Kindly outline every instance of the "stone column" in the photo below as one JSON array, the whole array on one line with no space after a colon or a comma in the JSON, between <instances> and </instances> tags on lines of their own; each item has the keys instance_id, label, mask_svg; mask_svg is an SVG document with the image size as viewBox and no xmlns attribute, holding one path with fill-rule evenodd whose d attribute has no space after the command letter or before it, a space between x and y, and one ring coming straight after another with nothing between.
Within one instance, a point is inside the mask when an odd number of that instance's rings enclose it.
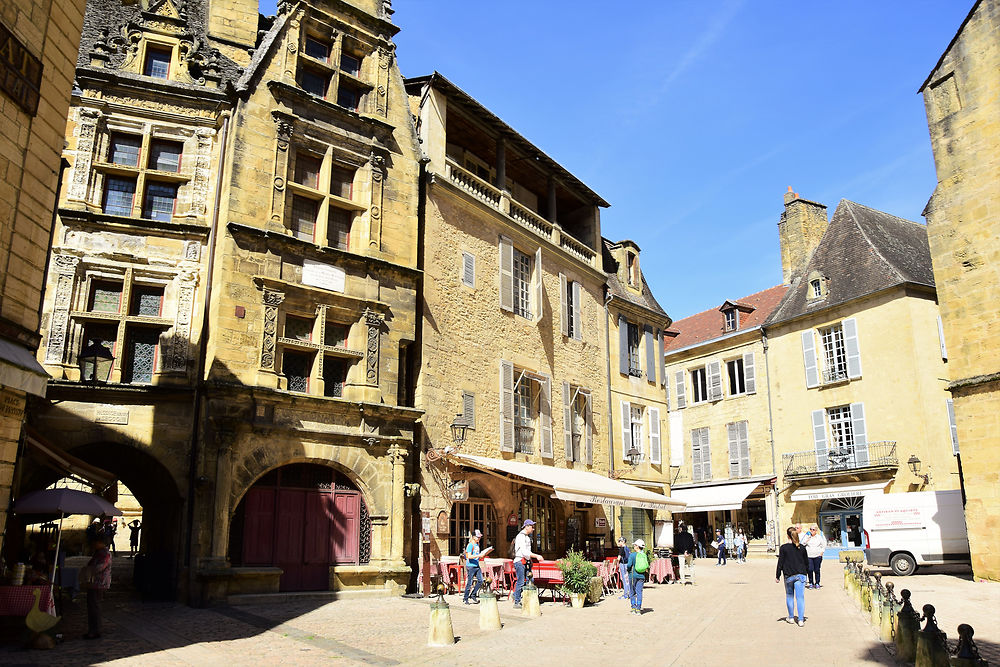
<instances>
[{"instance_id":1,"label":"stone column","mask_svg":"<svg viewBox=\"0 0 1000 667\"><path fill-rule=\"evenodd\" d=\"M383 320L381 315L370 309L366 309L364 316L366 328L366 346L365 369L365 400L376 403L380 400L379 391L380 340Z\"/></svg>"},{"instance_id":2,"label":"stone column","mask_svg":"<svg viewBox=\"0 0 1000 667\"><path fill-rule=\"evenodd\" d=\"M276 231L284 231L284 214L286 190L286 185L289 163L288 155L290 142L294 129L294 118L274 111L272 115L275 122L277 135L271 210L271 215L267 228Z\"/></svg>"},{"instance_id":3,"label":"stone column","mask_svg":"<svg viewBox=\"0 0 1000 667\"><path fill-rule=\"evenodd\" d=\"M55 255L53 263L54 270L56 274L56 285L48 334L45 360L46 364L61 364L64 358L70 307L76 271L79 261L78 257L66 255Z\"/></svg>"},{"instance_id":4,"label":"stone column","mask_svg":"<svg viewBox=\"0 0 1000 667\"><path fill-rule=\"evenodd\" d=\"M392 444L389 449L388 455L392 465L392 504L390 520L390 557L392 561L403 562L403 542L405 523L405 463L408 452L397 444Z\"/></svg>"},{"instance_id":5,"label":"stone column","mask_svg":"<svg viewBox=\"0 0 1000 667\"><path fill-rule=\"evenodd\" d=\"M198 271L184 268L179 274L177 280L177 309L174 330L171 340L169 355L163 365L165 371L186 372L191 341L191 325L195 291L198 280Z\"/></svg>"},{"instance_id":6,"label":"stone column","mask_svg":"<svg viewBox=\"0 0 1000 667\"><path fill-rule=\"evenodd\" d=\"M277 331L278 308L285 298L283 293L265 289L263 295L264 319L260 366L258 374L258 384L276 389L278 383L275 362Z\"/></svg>"},{"instance_id":7,"label":"stone column","mask_svg":"<svg viewBox=\"0 0 1000 667\"><path fill-rule=\"evenodd\" d=\"M379 250L381 246L381 233L385 162L385 158L372 152L369 160L371 172L368 241L369 247L373 250Z\"/></svg>"},{"instance_id":8,"label":"stone column","mask_svg":"<svg viewBox=\"0 0 1000 667\"><path fill-rule=\"evenodd\" d=\"M91 180L97 130L97 126L102 115L100 111L83 107L79 112L78 121L78 131L72 177L66 190L67 205L77 208L85 208L88 200L88 187Z\"/></svg>"}]
</instances>

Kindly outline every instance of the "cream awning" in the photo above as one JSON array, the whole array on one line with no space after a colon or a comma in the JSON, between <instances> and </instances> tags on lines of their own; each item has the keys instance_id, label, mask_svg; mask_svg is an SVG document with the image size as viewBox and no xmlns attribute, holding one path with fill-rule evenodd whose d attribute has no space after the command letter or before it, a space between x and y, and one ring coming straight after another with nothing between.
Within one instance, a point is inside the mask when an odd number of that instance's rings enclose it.
<instances>
[{"instance_id":1,"label":"cream awning","mask_svg":"<svg viewBox=\"0 0 1000 667\"><path fill-rule=\"evenodd\" d=\"M858 497L876 493L882 493L891 480L882 480L880 481L843 484L808 486L799 488L792 492L790 499L794 502L802 501L854 497Z\"/></svg>"},{"instance_id":2,"label":"cream awning","mask_svg":"<svg viewBox=\"0 0 1000 667\"><path fill-rule=\"evenodd\" d=\"M740 509L745 499L760 485L759 481L732 484L724 484L672 490L672 496L687 503L686 512L729 510Z\"/></svg>"},{"instance_id":3,"label":"cream awning","mask_svg":"<svg viewBox=\"0 0 1000 667\"><path fill-rule=\"evenodd\" d=\"M33 353L29 349L22 345L0 337L0 385L38 396L45 396L47 381L51 378L37 361Z\"/></svg>"},{"instance_id":4,"label":"cream awning","mask_svg":"<svg viewBox=\"0 0 1000 667\"><path fill-rule=\"evenodd\" d=\"M651 510L684 511L684 502L593 473L522 462L462 454L452 454L449 458L452 463L467 466L505 478L518 478L553 488L555 497L561 500L638 508Z\"/></svg>"},{"instance_id":5,"label":"cream awning","mask_svg":"<svg viewBox=\"0 0 1000 667\"><path fill-rule=\"evenodd\" d=\"M69 453L62 451L51 443L29 426L25 426L25 441L29 449L35 453L39 462L57 471L86 483L92 484L103 492L117 481L114 474L87 463Z\"/></svg>"}]
</instances>

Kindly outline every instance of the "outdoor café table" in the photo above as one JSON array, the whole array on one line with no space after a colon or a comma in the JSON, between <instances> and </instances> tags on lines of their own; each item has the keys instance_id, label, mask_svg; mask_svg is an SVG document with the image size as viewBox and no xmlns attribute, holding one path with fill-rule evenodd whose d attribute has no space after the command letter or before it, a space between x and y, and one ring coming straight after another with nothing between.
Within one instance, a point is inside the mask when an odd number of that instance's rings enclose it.
<instances>
[{"instance_id":1,"label":"outdoor caf\u00e9 table","mask_svg":"<svg viewBox=\"0 0 1000 667\"><path fill-rule=\"evenodd\" d=\"M506 563L512 563L511 559L493 559L487 558L482 561L481 567L484 578L492 579L493 583L491 590L496 591L500 590L503 586L504 582L504 577L503 575Z\"/></svg>"},{"instance_id":2,"label":"outdoor caf\u00e9 table","mask_svg":"<svg viewBox=\"0 0 1000 667\"><path fill-rule=\"evenodd\" d=\"M559 586L564 583L562 573L557 564L557 561L551 560L536 561L532 566L532 571L533 581L536 587L543 589L549 589L552 593L552 597L554 601Z\"/></svg>"},{"instance_id":3,"label":"outdoor caf\u00e9 table","mask_svg":"<svg viewBox=\"0 0 1000 667\"><path fill-rule=\"evenodd\" d=\"M33 607L35 602L33 591L37 590L41 593L39 603L39 610L50 613L54 613L54 605L49 585L36 586L23 585L19 586L0 586L0 616L26 616Z\"/></svg>"},{"instance_id":4,"label":"outdoor caf\u00e9 table","mask_svg":"<svg viewBox=\"0 0 1000 667\"><path fill-rule=\"evenodd\" d=\"M650 563L650 581L660 583L667 579L673 581L675 577L672 560L672 556L657 558Z\"/></svg>"}]
</instances>

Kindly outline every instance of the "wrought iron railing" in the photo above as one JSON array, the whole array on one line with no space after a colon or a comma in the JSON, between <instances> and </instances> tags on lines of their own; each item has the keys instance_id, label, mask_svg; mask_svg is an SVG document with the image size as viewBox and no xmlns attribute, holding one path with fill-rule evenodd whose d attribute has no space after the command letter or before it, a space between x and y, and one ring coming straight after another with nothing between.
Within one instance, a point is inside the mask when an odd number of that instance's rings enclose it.
<instances>
[{"instance_id":1,"label":"wrought iron railing","mask_svg":"<svg viewBox=\"0 0 1000 667\"><path fill-rule=\"evenodd\" d=\"M819 474L876 468L898 467L898 460L896 452L896 441L867 442L867 448L850 450L835 448L830 450L824 455L818 455L815 449L785 454L782 455L782 467L786 476Z\"/></svg>"},{"instance_id":2,"label":"wrought iron railing","mask_svg":"<svg viewBox=\"0 0 1000 667\"><path fill-rule=\"evenodd\" d=\"M848 380L848 376L846 370L842 369L824 369L822 373L822 380L823 384L829 384L841 382Z\"/></svg>"},{"instance_id":3,"label":"wrought iron railing","mask_svg":"<svg viewBox=\"0 0 1000 667\"><path fill-rule=\"evenodd\" d=\"M534 453L533 452L534 434L535 428L528 426L515 426L515 452L530 454Z\"/></svg>"}]
</instances>

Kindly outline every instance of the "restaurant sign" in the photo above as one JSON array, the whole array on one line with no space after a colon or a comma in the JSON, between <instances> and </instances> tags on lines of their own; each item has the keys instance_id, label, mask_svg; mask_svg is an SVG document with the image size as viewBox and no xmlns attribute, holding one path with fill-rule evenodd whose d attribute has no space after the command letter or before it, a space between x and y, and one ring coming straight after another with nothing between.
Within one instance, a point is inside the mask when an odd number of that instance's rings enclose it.
<instances>
[{"instance_id":1,"label":"restaurant sign","mask_svg":"<svg viewBox=\"0 0 1000 667\"><path fill-rule=\"evenodd\" d=\"M26 48L10 31L4 24L0 22L0 88L20 107L27 113L34 116L38 108L43 67L41 61L29 52Z\"/></svg>"}]
</instances>

